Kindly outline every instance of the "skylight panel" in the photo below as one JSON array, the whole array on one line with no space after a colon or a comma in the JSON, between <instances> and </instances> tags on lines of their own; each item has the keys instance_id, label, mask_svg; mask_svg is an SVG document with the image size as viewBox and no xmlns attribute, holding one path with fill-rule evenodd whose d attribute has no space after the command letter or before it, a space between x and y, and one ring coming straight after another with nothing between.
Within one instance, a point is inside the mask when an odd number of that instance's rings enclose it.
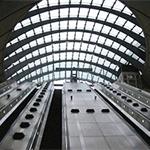
<instances>
[{"instance_id":1,"label":"skylight panel","mask_svg":"<svg viewBox=\"0 0 150 150\"><path fill-rule=\"evenodd\" d=\"M33 52L32 53L35 58L38 54L39 56L38 50L37 50Z\"/></svg>"},{"instance_id":2,"label":"skylight panel","mask_svg":"<svg viewBox=\"0 0 150 150\"><path fill-rule=\"evenodd\" d=\"M47 11L48 12L41 13L40 16L42 21L49 20L49 12Z\"/></svg>"},{"instance_id":3,"label":"skylight panel","mask_svg":"<svg viewBox=\"0 0 150 150\"><path fill-rule=\"evenodd\" d=\"M79 17L83 17L86 18L89 10L88 8L80 8L80 10Z\"/></svg>"},{"instance_id":4,"label":"skylight panel","mask_svg":"<svg viewBox=\"0 0 150 150\"><path fill-rule=\"evenodd\" d=\"M128 35L125 39L125 41L129 43L133 42L134 39L129 36Z\"/></svg>"},{"instance_id":5,"label":"skylight panel","mask_svg":"<svg viewBox=\"0 0 150 150\"><path fill-rule=\"evenodd\" d=\"M43 32L42 31L41 25L40 27L34 28L35 34L37 35Z\"/></svg>"},{"instance_id":6,"label":"skylight panel","mask_svg":"<svg viewBox=\"0 0 150 150\"><path fill-rule=\"evenodd\" d=\"M84 29L85 23L85 21L79 20L77 26L78 29Z\"/></svg>"},{"instance_id":7,"label":"skylight panel","mask_svg":"<svg viewBox=\"0 0 150 150\"><path fill-rule=\"evenodd\" d=\"M82 41L81 45L81 49L82 51L86 51L88 46L88 44L87 43L83 43Z\"/></svg>"},{"instance_id":8,"label":"skylight panel","mask_svg":"<svg viewBox=\"0 0 150 150\"><path fill-rule=\"evenodd\" d=\"M79 53L75 52L74 53L73 60L78 60L78 57Z\"/></svg>"},{"instance_id":9,"label":"skylight panel","mask_svg":"<svg viewBox=\"0 0 150 150\"><path fill-rule=\"evenodd\" d=\"M99 57L98 64L102 65L104 61L104 59L100 58Z\"/></svg>"},{"instance_id":10,"label":"skylight panel","mask_svg":"<svg viewBox=\"0 0 150 150\"><path fill-rule=\"evenodd\" d=\"M98 43L103 44L105 42L106 38L101 36L100 36L98 40Z\"/></svg>"},{"instance_id":11,"label":"skylight panel","mask_svg":"<svg viewBox=\"0 0 150 150\"><path fill-rule=\"evenodd\" d=\"M127 61L125 59L121 58L120 62L123 64L125 64ZM119 67L118 68L119 70Z\"/></svg>"},{"instance_id":12,"label":"skylight panel","mask_svg":"<svg viewBox=\"0 0 150 150\"><path fill-rule=\"evenodd\" d=\"M107 19L107 22L114 23L118 16L110 13Z\"/></svg>"},{"instance_id":13,"label":"skylight panel","mask_svg":"<svg viewBox=\"0 0 150 150\"><path fill-rule=\"evenodd\" d=\"M92 6L93 5L100 6L103 2L103 0L93 0Z\"/></svg>"},{"instance_id":14,"label":"skylight panel","mask_svg":"<svg viewBox=\"0 0 150 150\"><path fill-rule=\"evenodd\" d=\"M60 29L66 29L67 27L67 21L61 21L60 24Z\"/></svg>"},{"instance_id":15,"label":"skylight panel","mask_svg":"<svg viewBox=\"0 0 150 150\"><path fill-rule=\"evenodd\" d=\"M119 52L120 51L124 53L125 52L127 48L121 45L119 48Z\"/></svg>"},{"instance_id":16,"label":"skylight panel","mask_svg":"<svg viewBox=\"0 0 150 150\"><path fill-rule=\"evenodd\" d=\"M80 48L80 43L78 42L76 42L74 46L74 50L79 50Z\"/></svg>"},{"instance_id":17,"label":"skylight panel","mask_svg":"<svg viewBox=\"0 0 150 150\"><path fill-rule=\"evenodd\" d=\"M32 56L30 52L27 56L26 54L26 58L28 59L32 58Z\"/></svg>"},{"instance_id":18,"label":"skylight panel","mask_svg":"<svg viewBox=\"0 0 150 150\"><path fill-rule=\"evenodd\" d=\"M74 43L72 42L68 42L68 46L67 49L69 50L73 50L73 47Z\"/></svg>"},{"instance_id":19,"label":"skylight panel","mask_svg":"<svg viewBox=\"0 0 150 150\"><path fill-rule=\"evenodd\" d=\"M39 51L40 55L44 54L45 52L45 48L43 47L44 48L40 48Z\"/></svg>"},{"instance_id":20,"label":"skylight panel","mask_svg":"<svg viewBox=\"0 0 150 150\"><path fill-rule=\"evenodd\" d=\"M60 60L59 59L59 54L54 54L54 61Z\"/></svg>"},{"instance_id":21,"label":"skylight panel","mask_svg":"<svg viewBox=\"0 0 150 150\"><path fill-rule=\"evenodd\" d=\"M12 45L18 42L18 39L16 38L14 39L10 42Z\"/></svg>"},{"instance_id":22,"label":"skylight panel","mask_svg":"<svg viewBox=\"0 0 150 150\"><path fill-rule=\"evenodd\" d=\"M102 28L102 33L108 34L111 28L111 27L104 25L103 30Z\"/></svg>"},{"instance_id":23,"label":"skylight panel","mask_svg":"<svg viewBox=\"0 0 150 150\"><path fill-rule=\"evenodd\" d=\"M48 55L50 56L47 56L48 62L52 62L52 55ZM52 70L52 65L49 65L49 70Z\"/></svg>"},{"instance_id":24,"label":"skylight panel","mask_svg":"<svg viewBox=\"0 0 150 150\"><path fill-rule=\"evenodd\" d=\"M37 46L37 44L35 40L29 43L31 47Z\"/></svg>"},{"instance_id":25,"label":"skylight panel","mask_svg":"<svg viewBox=\"0 0 150 150\"><path fill-rule=\"evenodd\" d=\"M14 27L14 31L18 30L18 29L22 28L22 27L21 23L16 23L18 24Z\"/></svg>"},{"instance_id":26,"label":"skylight panel","mask_svg":"<svg viewBox=\"0 0 150 150\"><path fill-rule=\"evenodd\" d=\"M59 39L59 33L54 33L56 34L52 34L52 40L54 41L58 41Z\"/></svg>"},{"instance_id":27,"label":"skylight panel","mask_svg":"<svg viewBox=\"0 0 150 150\"><path fill-rule=\"evenodd\" d=\"M32 11L37 10L37 5L36 5L30 9L29 12Z\"/></svg>"},{"instance_id":28,"label":"skylight panel","mask_svg":"<svg viewBox=\"0 0 150 150\"><path fill-rule=\"evenodd\" d=\"M135 54L133 54L132 57L137 60L138 59L140 58Z\"/></svg>"},{"instance_id":29,"label":"skylight panel","mask_svg":"<svg viewBox=\"0 0 150 150\"><path fill-rule=\"evenodd\" d=\"M116 66L113 64L112 65L111 63L110 68L114 70Z\"/></svg>"},{"instance_id":30,"label":"skylight panel","mask_svg":"<svg viewBox=\"0 0 150 150\"><path fill-rule=\"evenodd\" d=\"M50 24L47 24L42 26L43 27L43 31L46 32L50 31Z\"/></svg>"},{"instance_id":31,"label":"skylight panel","mask_svg":"<svg viewBox=\"0 0 150 150\"><path fill-rule=\"evenodd\" d=\"M73 59L72 58L72 52L67 52L67 60Z\"/></svg>"},{"instance_id":32,"label":"skylight panel","mask_svg":"<svg viewBox=\"0 0 150 150\"><path fill-rule=\"evenodd\" d=\"M51 42L51 37L52 36L48 35L44 37L45 39L46 44L47 43Z\"/></svg>"},{"instance_id":33,"label":"skylight panel","mask_svg":"<svg viewBox=\"0 0 150 150\"><path fill-rule=\"evenodd\" d=\"M72 17L77 17L79 8L70 8L70 12L69 16Z\"/></svg>"},{"instance_id":34,"label":"skylight panel","mask_svg":"<svg viewBox=\"0 0 150 150\"><path fill-rule=\"evenodd\" d=\"M42 64L46 63L46 57L42 57L44 58L41 58L41 62Z\"/></svg>"},{"instance_id":35,"label":"skylight panel","mask_svg":"<svg viewBox=\"0 0 150 150\"><path fill-rule=\"evenodd\" d=\"M76 27L76 22L78 22L74 20L70 20L69 23L69 29L75 29Z\"/></svg>"},{"instance_id":36,"label":"skylight panel","mask_svg":"<svg viewBox=\"0 0 150 150\"><path fill-rule=\"evenodd\" d=\"M127 7L125 7L123 11L123 13L125 13L129 15L133 14L132 13L132 11L129 11L131 10Z\"/></svg>"},{"instance_id":37,"label":"skylight panel","mask_svg":"<svg viewBox=\"0 0 150 150\"><path fill-rule=\"evenodd\" d=\"M111 8L116 0L105 0L103 4L103 7L110 8Z\"/></svg>"},{"instance_id":38,"label":"skylight panel","mask_svg":"<svg viewBox=\"0 0 150 150\"><path fill-rule=\"evenodd\" d=\"M64 43L60 43L60 49L62 50L66 50L66 42L62 42ZM70 43L70 42L69 41L69 43Z\"/></svg>"},{"instance_id":39,"label":"skylight panel","mask_svg":"<svg viewBox=\"0 0 150 150\"><path fill-rule=\"evenodd\" d=\"M26 39L26 35L25 34L21 34L23 35L18 36L18 38L20 41Z\"/></svg>"},{"instance_id":40,"label":"skylight panel","mask_svg":"<svg viewBox=\"0 0 150 150\"><path fill-rule=\"evenodd\" d=\"M31 17L32 24L39 22L40 22L40 20L39 15L34 15L36 16Z\"/></svg>"},{"instance_id":41,"label":"skylight panel","mask_svg":"<svg viewBox=\"0 0 150 150\"><path fill-rule=\"evenodd\" d=\"M115 54L113 52L109 51L108 55L106 55L110 58L113 58Z\"/></svg>"},{"instance_id":42,"label":"skylight panel","mask_svg":"<svg viewBox=\"0 0 150 150\"><path fill-rule=\"evenodd\" d=\"M59 30L59 22L53 22L55 23L51 23L52 30Z\"/></svg>"},{"instance_id":43,"label":"skylight panel","mask_svg":"<svg viewBox=\"0 0 150 150\"><path fill-rule=\"evenodd\" d=\"M29 45L30 44L25 44L25 45L21 47L25 50L26 50L30 48Z\"/></svg>"},{"instance_id":44,"label":"skylight panel","mask_svg":"<svg viewBox=\"0 0 150 150\"><path fill-rule=\"evenodd\" d=\"M62 54L61 52L60 58L61 60L65 60L66 55L67 54L63 52Z\"/></svg>"},{"instance_id":45,"label":"skylight panel","mask_svg":"<svg viewBox=\"0 0 150 150\"><path fill-rule=\"evenodd\" d=\"M92 62L96 63L98 58L97 56L93 56L92 61Z\"/></svg>"},{"instance_id":46,"label":"skylight panel","mask_svg":"<svg viewBox=\"0 0 150 150\"><path fill-rule=\"evenodd\" d=\"M57 8L56 10L52 10L50 11L50 15L51 19L59 18L58 17L58 13L59 15L58 10Z\"/></svg>"},{"instance_id":47,"label":"skylight panel","mask_svg":"<svg viewBox=\"0 0 150 150\"><path fill-rule=\"evenodd\" d=\"M128 49L125 53L130 56L134 53L129 50Z\"/></svg>"},{"instance_id":48,"label":"skylight panel","mask_svg":"<svg viewBox=\"0 0 150 150\"><path fill-rule=\"evenodd\" d=\"M88 33L84 33L83 40L88 41L89 41L90 35L92 34Z\"/></svg>"},{"instance_id":49,"label":"skylight panel","mask_svg":"<svg viewBox=\"0 0 150 150\"><path fill-rule=\"evenodd\" d=\"M95 31L100 32L101 29L103 25L98 23L95 23L94 30Z\"/></svg>"},{"instance_id":50,"label":"skylight panel","mask_svg":"<svg viewBox=\"0 0 150 150\"><path fill-rule=\"evenodd\" d=\"M138 34L142 32L142 29L138 26L137 25L131 30L134 32Z\"/></svg>"},{"instance_id":51,"label":"skylight panel","mask_svg":"<svg viewBox=\"0 0 150 150\"><path fill-rule=\"evenodd\" d=\"M41 8L47 7L48 6L47 1L48 0L42 0L42 1L38 3L38 7Z\"/></svg>"},{"instance_id":52,"label":"skylight panel","mask_svg":"<svg viewBox=\"0 0 150 150\"><path fill-rule=\"evenodd\" d=\"M69 4L69 0L60 0L60 4Z\"/></svg>"},{"instance_id":53,"label":"skylight panel","mask_svg":"<svg viewBox=\"0 0 150 150\"><path fill-rule=\"evenodd\" d=\"M89 52L93 52L94 50L94 48L95 46L91 44L89 44L88 49Z\"/></svg>"},{"instance_id":54,"label":"skylight panel","mask_svg":"<svg viewBox=\"0 0 150 150\"><path fill-rule=\"evenodd\" d=\"M76 37L74 37L78 40L81 40L82 38L83 32L76 32Z\"/></svg>"},{"instance_id":55,"label":"skylight panel","mask_svg":"<svg viewBox=\"0 0 150 150\"><path fill-rule=\"evenodd\" d=\"M22 62L25 61L25 57L23 57L18 61Z\"/></svg>"},{"instance_id":56,"label":"skylight panel","mask_svg":"<svg viewBox=\"0 0 150 150\"><path fill-rule=\"evenodd\" d=\"M84 60L85 56L85 53L80 53L80 60Z\"/></svg>"},{"instance_id":57,"label":"skylight panel","mask_svg":"<svg viewBox=\"0 0 150 150\"><path fill-rule=\"evenodd\" d=\"M121 11L125 6L124 4L119 1L116 1L116 2L113 8L115 10Z\"/></svg>"},{"instance_id":58,"label":"skylight panel","mask_svg":"<svg viewBox=\"0 0 150 150\"><path fill-rule=\"evenodd\" d=\"M68 10L70 9L66 8L62 8L61 10L60 8L60 18L68 17Z\"/></svg>"},{"instance_id":59,"label":"skylight panel","mask_svg":"<svg viewBox=\"0 0 150 150\"><path fill-rule=\"evenodd\" d=\"M54 51L59 51L59 44L53 44L53 47Z\"/></svg>"},{"instance_id":60,"label":"skylight panel","mask_svg":"<svg viewBox=\"0 0 150 150\"><path fill-rule=\"evenodd\" d=\"M132 41L132 45L138 48L141 44L135 40L134 41L133 43Z\"/></svg>"},{"instance_id":61,"label":"skylight panel","mask_svg":"<svg viewBox=\"0 0 150 150\"><path fill-rule=\"evenodd\" d=\"M121 44L119 44L116 42L114 42L112 46L112 48L118 49L120 45Z\"/></svg>"},{"instance_id":62,"label":"skylight panel","mask_svg":"<svg viewBox=\"0 0 150 150\"><path fill-rule=\"evenodd\" d=\"M115 55L114 59L117 61L119 61L121 57L119 55Z\"/></svg>"},{"instance_id":63,"label":"skylight panel","mask_svg":"<svg viewBox=\"0 0 150 150\"><path fill-rule=\"evenodd\" d=\"M96 19L97 15L99 11L99 10L94 9L90 9L89 16L87 17L94 19Z\"/></svg>"},{"instance_id":64,"label":"skylight panel","mask_svg":"<svg viewBox=\"0 0 150 150\"><path fill-rule=\"evenodd\" d=\"M60 78L64 78L65 76L65 71L61 71L60 74Z\"/></svg>"},{"instance_id":65,"label":"skylight panel","mask_svg":"<svg viewBox=\"0 0 150 150\"><path fill-rule=\"evenodd\" d=\"M100 73L101 69L98 67L96 67L95 71L96 73Z\"/></svg>"},{"instance_id":66,"label":"skylight panel","mask_svg":"<svg viewBox=\"0 0 150 150\"><path fill-rule=\"evenodd\" d=\"M79 4L81 0L71 0L71 4Z\"/></svg>"},{"instance_id":67,"label":"skylight panel","mask_svg":"<svg viewBox=\"0 0 150 150\"><path fill-rule=\"evenodd\" d=\"M126 36L127 35L122 32L120 32L117 37L122 40L126 37Z\"/></svg>"},{"instance_id":68,"label":"skylight panel","mask_svg":"<svg viewBox=\"0 0 150 150\"><path fill-rule=\"evenodd\" d=\"M44 40L42 36L41 38L37 39L38 46L39 45L40 45L44 43Z\"/></svg>"},{"instance_id":69,"label":"skylight panel","mask_svg":"<svg viewBox=\"0 0 150 150\"><path fill-rule=\"evenodd\" d=\"M52 52L52 44L48 46L46 46L46 49L48 53L51 52Z\"/></svg>"},{"instance_id":70,"label":"skylight panel","mask_svg":"<svg viewBox=\"0 0 150 150\"><path fill-rule=\"evenodd\" d=\"M6 48L10 46L12 45L9 43L7 43Z\"/></svg>"},{"instance_id":71,"label":"skylight panel","mask_svg":"<svg viewBox=\"0 0 150 150\"><path fill-rule=\"evenodd\" d=\"M68 38L69 40L73 40L75 35L75 32L68 32Z\"/></svg>"},{"instance_id":72,"label":"skylight panel","mask_svg":"<svg viewBox=\"0 0 150 150\"><path fill-rule=\"evenodd\" d=\"M31 25L31 23L29 19L26 19L21 22L23 26L24 27L30 25Z\"/></svg>"},{"instance_id":73,"label":"skylight panel","mask_svg":"<svg viewBox=\"0 0 150 150\"><path fill-rule=\"evenodd\" d=\"M16 50L16 52L17 54L23 51L22 48L20 48Z\"/></svg>"},{"instance_id":74,"label":"skylight panel","mask_svg":"<svg viewBox=\"0 0 150 150\"><path fill-rule=\"evenodd\" d=\"M95 52L95 53L99 54L100 53L102 48L101 48L97 46L96 45Z\"/></svg>"},{"instance_id":75,"label":"skylight panel","mask_svg":"<svg viewBox=\"0 0 150 150\"><path fill-rule=\"evenodd\" d=\"M143 64L146 62L140 58L139 59L138 61Z\"/></svg>"},{"instance_id":76,"label":"skylight panel","mask_svg":"<svg viewBox=\"0 0 150 150\"><path fill-rule=\"evenodd\" d=\"M86 4L90 5L91 1L92 0L82 0L82 4Z\"/></svg>"},{"instance_id":77,"label":"skylight panel","mask_svg":"<svg viewBox=\"0 0 150 150\"><path fill-rule=\"evenodd\" d=\"M96 42L98 38L98 35L92 34L90 41L93 42L97 43Z\"/></svg>"},{"instance_id":78,"label":"skylight panel","mask_svg":"<svg viewBox=\"0 0 150 150\"><path fill-rule=\"evenodd\" d=\"M102 52L100 53L105 56L106 56L108 52L109 51L103 48Z\"/></svg>"},{"instance_id":79,"label":"skylight panel","mask_svg":"<svg viewBox=\"0 0 150 150\"><path fill-rule=\"evenodd\" d=\"M60 34L60 39L62 40L66 40L67 36L67 32L63 32L61 33Z\"/></svg>"},{"instance_id":80,"label":"skylight panel","mask_svg":"<svg viewBox=\"0 0 150 150\"><path fill-rule=\"evenodd\" d=\"M40 65L40 60L39 59L35 61L35 65L37 66Z\"/></svg>"},{"instance_id":81,"label":"skylight panel","mask_svg":"<svg viewBox=\"0 0 150 150\"><path fill-rule=\"evenodd\" d=\"M115 37L116 37L119 31L113 28L112 28L109 34Z\"/></svg>"},{"instance_id":82,"label":"skylight panel","mask_svg":"<svg viewBox=\"0 0 150 150\"><path fill-rule=\"evenodd\" d=\"M71 62L67 62L67 68L70 68L71 66Z\"/></svg>"},{"instance_id":83,"label":"skylight panel","mask_svg":"<svg viewBox=\"0 0 150 150\"><path fill-rule=\"evenodd\" d=\"M84 29L88 30L92 30L94 25L94 22L88 21L86 25L86 28Z\"/></svg>"},{"instance_id":84,"label":"skylight panel","mask_svg":"<svg viewBox=\"0 0 150 150\"><path fill-rule=\"evenodd\" d=\"M104 21L106 18L108 14L108 13L104 11L100 11L99 15L98 16L98 20L100 20Z\"/></svg>"},{"instance_id":85,"label":"skylight panel","mask_svg":"<svg viewBox=\"0 0 150 150\"><path fill-rule=\"evenodd\" d=\"M34 35L34 34L33 30L29 30L31 31L26 32L27 37L30 37Z\"/></svg>"},{"instance_id":86,"label":"skylight panel","mask_svg":"<svg viewBox=\"0 0 150 150\"><path fill-rule=\"evenodd\" d=\"M29 66L29 68L33 68L34 67L34 63L33 62L28 64Z\"/></svg>"},{"instance_id":87,"label":"skylight panel","mask_svg":"<svg viewBox=\"0 0 150 150\"><path fill-rule=\"evenodd\" d=\"M58 0L49 0L49 5L51 6L58 5Z\"/></svg>"},{"instance_id":88,"label":"skylight panel","mask_svg":"<svg viewBox=\"0 0 150 150\"><path fill-rule=\"evenodd\" d=\"M135 24L129 21L128 20L124 26L126 28L130 30L134 27Z\"/></svg>"},{"instance_id":89,"label":"skylight panel","mask_svg":"<svg viewBox=\"0 0 150 150\"><path fill-rule=\"evenodd\" d=\"M116 24L120 26L123 26L125 24L126 20L124 19L125 18L119 17L115 23Z\"/></svg>"}]
</instances>

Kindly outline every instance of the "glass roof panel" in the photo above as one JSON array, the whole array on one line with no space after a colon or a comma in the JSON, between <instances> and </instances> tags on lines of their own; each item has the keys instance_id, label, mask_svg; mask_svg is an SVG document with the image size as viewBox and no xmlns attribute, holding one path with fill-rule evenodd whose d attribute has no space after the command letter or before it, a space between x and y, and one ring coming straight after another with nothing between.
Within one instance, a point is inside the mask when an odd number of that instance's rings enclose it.
<instances>
[{"instance_id":1,"label":"glass roof panel","mask_svg":"<svg viewBox=\"0 0 150 150\"><path fill-rule=\"evenodd\" d=\"M21 66L24 61L26 65L22 67L25 71L26 70L47 62L54 62L54 64L45 66L35 71L30 73L31 77L42 72L49 74L34 81L54 79L65 78L66 74L70 78L70 71L66 71L56 72L53 75L48 73L49 71L53 71L53 67L71 67L75 66L84 67L92 67L93 69L92 74L90 73L81 72L81 78L87 80L101 81L108 82L106 77L114 80L118 77L107 70L111 70L118 71L119 69L118 64L122 64L129 63L126 55L131 56L135 60L140 63L144 63L145 62L130 49L120 44L119 39L127 43L125 44L130 44L136 48L141 50L140 47L144 46L136 39L134 39L134 36L129 35L127 31L131 31L137 34L137 36L144 37L142 30L139 26L128 20L116 14L113 14L113 11L124 13L133 17L135 17L131 11L122 3L117 0L46 0L42 0L39 4L32 8L29 12L36 10L38 12L41 8L41 12L35 15L25 19L18 23L14 29L19 36L14 38L7 44L7 48L14 49L8 56L5 57L5 61L13 57L17 57L21 54L21 58L18 58L18 61L12 63L14 67L20 63ZM90 5L94 5L107 8L104 10L110 9L114 10L109 12L103 10L89 7ZM49 9L49 11L42 11L42 8L54 6L57 5L56 9ZM16 49L12 46L22 42L26 43L20 47ZM21 68L17 73L18 74L13 73L13 77L24 72ZM97 75L93 75L93 73L97 73L101 75L104 75L104 79L103 79ZM20 81L23 81L29 78L29 76L25 75ZM29 63L25 61L30 61L32 57L35 57L34 62ZM73 4L78 4L80 7L69 7ZM123 27L121 29L127 28L121 32L117 26ZM6 70L11 70L13 66L8 66ZM86 5L87 8L83 8L79 3ZM25 49L27 53L23 56L22 54ZM59 5L64 5L64 8L59 8ZM116 38L116 42L111 39L112 37ZM125 55L122 59L122 53L125 53ZM21 29L22 29L26 32L24 34ZM60 21L56 21L56 19L61 19ZM32 28L32 24L36 26ZM25 42L27 38L29 42ZM67 30L62 32L61 30ZM97 31L96 35L94 31ZM38 38L35 38L37 34ZM39 57L43 55L45 57ZM84 29L89 31L84 31ZM115 52L116 49L117 55ZM67 9L67 5L69 6ZM19 55L15 55L19 53Z\"/></svg>"}]
</instances>

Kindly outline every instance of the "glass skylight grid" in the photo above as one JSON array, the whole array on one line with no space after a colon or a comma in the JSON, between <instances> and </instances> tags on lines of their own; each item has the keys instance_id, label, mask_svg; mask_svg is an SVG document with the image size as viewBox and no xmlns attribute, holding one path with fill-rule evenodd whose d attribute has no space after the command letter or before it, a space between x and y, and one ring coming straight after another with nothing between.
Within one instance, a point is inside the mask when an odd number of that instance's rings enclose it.
<instances>
[{"instance_id":1,"label":"glass skylight grid","mask_svg":"<svg viewBox=\"0 0 150 150\"><path fill-rule=\"evenodd\" d=\"M14 50L6 57L5 61L11 61L10 58L21 57L15 62L13 62L13 69L19 64L28 63L18 71L11 76L14 78L28 69L30 73L17 81L22 82L29 78L37 82L41 81L61 79L66 77L70 78L70 71L55 72L55 67L65 67L69 68L76 67L92 67L92 73L82 72L80 74L80 78L86 80L93 82L104 82L115 81L117 78L117 72L122 64L128 63L127 55L140 63L144 64L144 60L132 51L132 49L127 48L118 41L121 40L127 44L131 45L139 50L142 44L136 40L140 37L144 37L142 29L137 25L118 14L123 13L125 15L131 16L135 19L133 14L124 4L117 0L43 0L31 9L30 9L29 13L33 11L37 12L37 14L26 19L17 24L13 32L19 32L18 37L14 38L7 44L7 48ZM22 43L22 42L26 43L17 49L14 49L14 45ZM134 36L126 31L132 31L138 38L134 40ZM43 8L50 8L45 11L38 13L38 11ZM7 71L12 69L12 65L6 68ZM25 51L31 51L26 53L26 56L21 54ZM80 6L72 7L73 3ZM36 79L36 74L42 75ZM92 7L93 6L99 6L99 9ZM35 71L30 72L33 67ZM51 9L54 5L56 9ZM29 39L28 43L24 42ZM63 4L63 8L59 7ZM33 57L35 61L31 61ZM119 29L120 26L122 30ZM108 10L112 9L112 11Z\"/></svg>"}]
</instances>

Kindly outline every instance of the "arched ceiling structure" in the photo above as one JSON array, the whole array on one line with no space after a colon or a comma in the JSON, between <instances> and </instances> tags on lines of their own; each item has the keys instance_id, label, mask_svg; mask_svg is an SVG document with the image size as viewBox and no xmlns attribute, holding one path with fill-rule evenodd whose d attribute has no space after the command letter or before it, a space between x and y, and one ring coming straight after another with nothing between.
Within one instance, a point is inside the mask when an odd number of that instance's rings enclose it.
<instances>
[{"instance_id":1,"label":"arched ceiling structure","mask_svg":"<svg viewBox=\"0 0 150 150\"><path fill-rule=\"evenodd\" d=\"M27 14L15 27L7 45L7 48L5 52L5 74L8 79L14 79L19 82L29 81L42 82L48 80L54 81L57 80L70 78L70 72L69 68L92 68L92 72L79 71L78 76L80 80L85 80L91 82L114 82L117 78L119 74L119 70L122 64L131 64L139 69L139 71L143 72L145 60L145 41L143 32L134 15L124 4L117 0L43 0L28 11ZM66 70L60 71L56 71L56 68L62 68L60 67L66 68Z\"/></svg>"}]
</instances>

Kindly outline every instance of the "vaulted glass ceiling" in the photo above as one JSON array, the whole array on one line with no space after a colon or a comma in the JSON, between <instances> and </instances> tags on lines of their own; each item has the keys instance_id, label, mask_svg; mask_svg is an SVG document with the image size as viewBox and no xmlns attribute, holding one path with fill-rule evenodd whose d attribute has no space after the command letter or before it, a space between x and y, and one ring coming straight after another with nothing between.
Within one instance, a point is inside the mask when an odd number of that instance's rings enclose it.
<instances>
[{"instance_id":1,"label":"vaulted glass ceiling","mask_svg":"<svg viewBox=\"0 0 150 150\"><path fill-rule=\"evenodd\" d=\"M42 82L49 80L53 81L70 78L71 71L67 70L61 71L56 71L56 68L92 68L92 72L77 71L79 79L91 82L113 82L118 78L119 70L122 64L131 64L138 68L141 73L145 62L145 44L143 32L132 12L121 2L117 0L43 0L32 8L28 13L15 27L10 38L9 42L6 47L7 47L5 57L5 72L8 79L14 79L20 83L26 81Z\"/></svg>"}]
</instances>

